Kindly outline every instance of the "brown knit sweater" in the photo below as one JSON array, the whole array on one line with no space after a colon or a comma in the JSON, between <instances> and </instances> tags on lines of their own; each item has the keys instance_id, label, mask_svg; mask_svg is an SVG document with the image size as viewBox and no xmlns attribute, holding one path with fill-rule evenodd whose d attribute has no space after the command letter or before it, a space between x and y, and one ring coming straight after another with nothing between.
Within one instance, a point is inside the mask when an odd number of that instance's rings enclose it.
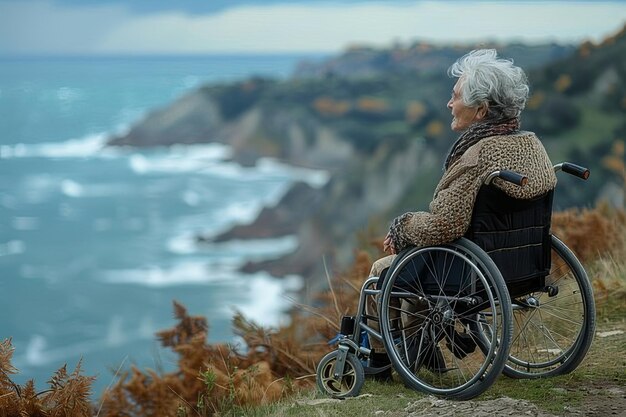
<instances>
[{"instance_id":1,"label":"brown knit sweater","mask_svg":"<svg viewBox=\"0 0 626 417\"><path fill-rule=\"evenodd\" d=\"M435 191L429 212L408 212L396 219L393 227L397 241L394 242L398 251L411 244L420 247L442 244L452 241L464 235L470 224L474 203L478 192L487 176L492 172L498 170L512 170L528 176L528 184L520 187L495 178L493 183L507 194L515 198L530 199L542 194L554 188L556 184L556 177L550 160L543 146L533 132L519 132L511 135L484 138L470 148L446 170Z\"/></svg>"}]
</instances>

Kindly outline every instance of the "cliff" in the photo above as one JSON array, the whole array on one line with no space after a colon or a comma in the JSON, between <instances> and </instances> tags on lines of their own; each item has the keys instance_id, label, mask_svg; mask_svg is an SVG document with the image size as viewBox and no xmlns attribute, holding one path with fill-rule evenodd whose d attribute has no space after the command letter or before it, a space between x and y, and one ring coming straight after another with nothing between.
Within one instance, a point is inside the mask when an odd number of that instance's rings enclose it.
<instances>
[{"instance_id":1,"label":"cliff","mask_svg":"<svg viewBox=\"0 0 626 417\"><path fill-rule=\"evenodd\" d=\"M244 165L254 165L259 157L272 157L290 164L326 170L332 178L321 190L297 183L275 207L264 209L252 224L239 226L213 239L256 238L297 234L300 244L296 252L282 259L245 265L245 271L266 270L275 275L299 274L305 277L323 277L324 260L332 267L345 267L351 259L358 236L364 233L383 235L390 220L405 211L426 208L441 172L441 161L456 135L449 130L450 113L445 106L453 82L445 74L445 68L472 47L427 48L423 43L408 48L387 50L352 50L322 63L301 65L291 79L281 81L256 78L234 83L204 86L166 107L153 112L122 137L112 138L110 145L147 146L210 142L225 143L233 148L233 159ZM625 37L622 31L602 44L584 44L576 48L550 45L530 47L515 45L502 48L526 62L533 91L523 118L523 128L539 132L555 161L566 159L592 165L596 187L564 187L557 197L560 206L589 205L615 175L600 163L613 144L626 130ZM212 238L199 236L199 242Z\"/></svg>"}]
</instances>

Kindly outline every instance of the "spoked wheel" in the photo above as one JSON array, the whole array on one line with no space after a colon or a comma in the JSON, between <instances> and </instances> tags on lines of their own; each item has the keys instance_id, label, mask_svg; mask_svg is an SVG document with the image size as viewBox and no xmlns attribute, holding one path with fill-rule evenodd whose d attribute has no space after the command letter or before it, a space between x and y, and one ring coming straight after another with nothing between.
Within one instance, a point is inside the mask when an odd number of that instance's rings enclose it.
<instances>
[{"instance_id":1,"label":"spoked wheel","mask_svg":"<svg viewBox=\"0 0 626 417\"><path fill-rule=\"evenodd\" d=\"M498 269L486 253L469 240L462 238L449 245L414 249L399 255L387 274L379 304L382 335L387 352L396 370L409 386L422 392L455 399L469 399L481 394L495 381L505 366L512 334L512 316L510 300L504 281ZM479 329L490 328L489 335Z\"/></svg>"},{"instance_id":2,"label":"spoked wheel","mask_svg":"<svg viewBox=\"0 0 626 417\"><path fill-rule=\"evenodd\" d=\"M343 398L357 396L363 385L365 379L363 366L353 353L348 353L345 361L343 373L339 377L335 377L335 369L337 362L339 351L333 351L324 356L318 365L316 375L318 389L323 393L331 396L335 398Z\"/></svg>"},{"instance_id":3,"label":"spoked wheel","mask_svg":"<svg viewBox=\"0 0 626 417\"><path fill-rule=\"evenodd\" d=\"M590 282L585 271L576 257L567 246L556 237L552 235L552 267L549 275L546 279L546 288L542 291L530 293L513 300L514 333L508 362L504 370L505 375L516 378L535 378L565 374L574 370L584 358L591 344L595 328L595 306Z\"/></svg>"}]
</instances>

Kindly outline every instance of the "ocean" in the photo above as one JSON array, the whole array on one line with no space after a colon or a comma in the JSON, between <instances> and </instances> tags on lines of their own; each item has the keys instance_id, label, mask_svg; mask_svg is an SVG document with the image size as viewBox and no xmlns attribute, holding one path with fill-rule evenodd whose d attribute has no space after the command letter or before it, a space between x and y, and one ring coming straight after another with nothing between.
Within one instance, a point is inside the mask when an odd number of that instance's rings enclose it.
<instances>
[{"instance_id":1,"label":"ocean","mask_svg":"<svg viewBox=\"0 0 626 417\"><path fill-rule=\"evenodd\" d=\"M267 240L198 244L196 235L214 236L234 225L252 221L264 206L275 204L296 179L321 187L327 179L326 173L293 168L266 158L250 169L228 161L230 148L216 144L146 149L120 149L103 146L112 135L122 133L149 112L206 83L230 82L254 75L287 78L301 56L212 56L204 57L50 57L0 58L0 301L0 339L12 338L18 384L34 377L38 391L48 388L46 382L65 362L72 371L81 359L84 374L96 376L94 399L114 380L115 370L132 365L163 371L175 368L176 356L159 345L154 332L174 326L172 300L182 303L191 314L205 316L209 322L209 342L239 343L231 329L231 318L236 309L266 327L286 323L289 300L303 285L300 276L274 278L264 273L246 275L237 271L245 261L275 258L294 250L299 245L294 235Z\"/></svg>"}]
</instances>

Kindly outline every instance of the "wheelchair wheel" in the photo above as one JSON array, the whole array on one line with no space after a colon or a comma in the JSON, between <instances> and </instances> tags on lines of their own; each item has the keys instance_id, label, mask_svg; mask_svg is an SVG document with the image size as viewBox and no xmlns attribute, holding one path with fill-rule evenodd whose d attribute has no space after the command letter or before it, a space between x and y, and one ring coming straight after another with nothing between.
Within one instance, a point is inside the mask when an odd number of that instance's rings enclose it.
<instances>
[{"instance_id":1,"label":"wheelchair wheel","mask_svg":"<svg viewBox=\"0 0 626 417\"><path fill-rule=\"evenodd\" d=\"M480 394L493 384L506 365L512 333L512 313L509 295L504 281L499 271L489 256L471 241L461 238L453 243L436 247L414 248L398 256L387 273L379 303L381 332L386 350L395 369L409 387L426 393L460 400L472 398ZM488 334L480 329L489 328Z\"/></svg>"},{"instance_id":2,"label":"wheelchair wheel","mask_svg":"<svg viewBox=\"0 0 626 417\"><path fill-rule=\"evenodd\" d=\"M514 333L508 362L503 372L508 376L516 378L537 378L565 374L574 370L584 358L591 344L595 329L595 307L591 285L585 271L579 261L567 246L556 237L552 235L552 267L549 275L546 279L546 287L544 291L530 293L513 300Z\"/></svg>"},{"instance_id":3,"label":"wheelchair wheel","mask_svg":"<svg viewBox=\"0 0 626 417\"><path fill-rule=\"evenodd\" d=\"M365 380L363 365L361 363L353 353L347 353L343 374L339 378L335 378L334 374L339 352L336 350L324 356L318 365L316 374L316 378L318 389L324 394L329 395L335 398L341 398L352 397L358 395L362 387Z\"/></svg>"}]
</instances>

